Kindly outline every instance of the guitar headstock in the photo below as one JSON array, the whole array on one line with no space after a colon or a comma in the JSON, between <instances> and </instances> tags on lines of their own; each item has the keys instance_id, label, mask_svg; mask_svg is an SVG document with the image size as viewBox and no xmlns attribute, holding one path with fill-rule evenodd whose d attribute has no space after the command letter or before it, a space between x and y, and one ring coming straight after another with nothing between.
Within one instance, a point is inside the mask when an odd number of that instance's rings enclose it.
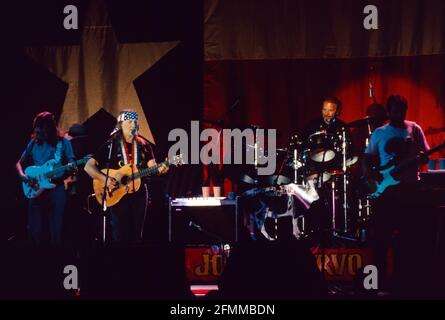
<instances>
[{"instance_id":1,"label":"guitar headstock","mask_svg":"<svg viewBox=\"0 0 445 320\"><path fill-rule=\"evenodd\" d=\"M184 164L183 154L179 154L169 159L168 162L171 165L176 166L180 166Z\"/></svg>"}]
</instances>

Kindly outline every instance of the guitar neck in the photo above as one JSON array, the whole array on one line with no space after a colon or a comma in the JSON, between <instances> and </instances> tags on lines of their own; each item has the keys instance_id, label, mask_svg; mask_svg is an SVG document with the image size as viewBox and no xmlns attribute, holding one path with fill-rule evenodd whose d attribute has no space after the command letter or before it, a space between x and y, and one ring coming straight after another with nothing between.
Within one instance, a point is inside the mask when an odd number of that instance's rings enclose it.
<instances>
[{"instance_id":1,"label":"guitar neck","mask_svg":"<svg viewBox=\"0 0 445 320\"><path fill-rule=\"evenodd\" d=\"M141 178L147 176L153 175L158 173L159 168L164 165L165 166L169 166L170 162L167 160L163 162L154 166L143 169L139 171L133 175L133 179L136 179Z\"/></svg>"},{"instance_id":2,"label":"guitar neck","mask_svg":"<svg viewBox=\"0 0 445 320\"><path fill-rule=\"evenodd\" d=\"M445 142L442 143L435 147L431 149L424 153L428 156L438 151L444 147L445 147Z\"/></svg>"},{"instance_id":3,"label":"guitar neck","mask_svg":"<svg viewBox=\"0 0 445 320\"><path fill-rule=\"evenodd\" d=\"M48 178L49 177L57 175L66 171L72 168L73 166L76 167L85 163L88 161L88 158L84 158L68 164L63 166L58 167L54 169L47 173Z\"/></svg>"},{"instance_id":4,"label":"guitar neck","mask_svg":"<svg viewBox=\"0 0 445 320\"><path fill-rule=\"evenodd\" d=\"M395 172L396 174L404 170L408 167L419 164L419 157L417 156L416 158L410 159L403 162L396 166ZM426 154L424 155L428 156L438 151L444 147L445 147L445 142L444 142L424 153Z\"/></svg>"}]
</instances>

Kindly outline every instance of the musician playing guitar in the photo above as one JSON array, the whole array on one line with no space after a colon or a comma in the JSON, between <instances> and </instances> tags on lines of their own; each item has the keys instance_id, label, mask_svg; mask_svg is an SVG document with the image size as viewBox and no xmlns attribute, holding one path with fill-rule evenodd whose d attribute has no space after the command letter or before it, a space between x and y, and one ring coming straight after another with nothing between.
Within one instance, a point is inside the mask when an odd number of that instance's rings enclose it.
<instances>
[{"instance_id":1,"label":"musician playing guitar","mask_svg":"<svg viewBox=\"0 0 445 320\"><path fill-rule=\"evenodd\" d=\"M41 166L50 161L60 164L70 162L74 162L74 155L70 141L62 136L56 125L54 115L49 112L43 112L36 115L33 121L33 130L32 137L21 157L16 164L16 168L22 181L33 185L38 188L37 182L32 179L25 174L24 168L32 165L37 166ZM54 246L59 246L62 242L62 231L63 219L66 201L66 195L63 180L67 173L61 172L62 173L51 180L55 187L45 190L37 197L29 199L27 222L27 228L30 239L34 245L41 245L43 238L42 230L49 229L50 237L50 244ZM43 225L46 220L49 224L49 228L44 228Z\"/></svg>"},{"instance_id":2,"label":"musician playing guitar","mask_svg":"<svg viewBox=\"0 0 445 320\"><path fill-rule=\"evenodd\" d=\"M99 181L105 184L105 174L99 170L105 171L107 161L109 154L109 150L110 140L113 139L110 163L110 169L118 169L130 165L134 165L140 169L155 166L156 163L152 148L148 141L138 134L138 115L135 111L129 110L124 110L118 115L116 128L109 141L103 144L85 165L85 170L95 181ZM111 211L111 221L113 241L117 243L133 243L142 241L144 225L148 207L148 189L145 179L140 179L141 183L137 191L127 194L117 203L112 206L108 206ZM107 182L107 186L109 190L115 189L120 183L114 177L110 176ZM158 173L166 173L167 167L161 166ZM132 182L130 182L128 187L132 188Z\"/></svg>"},{"instance_id":3,"label":"musician playing guitar","mask_svg":"<svg viewBox=\"0 0 445 320\"><path fill-rule=\"evenodd\" d=\"M398 230L400 235L401 243L407 243L416 238L415 224L421 221L422 198L419 186L419 165L426 162L428 158L424 153L430 149L422 129L416 122L405 120L408 107L407 100L403 97L396 95L388 98L386 105L390 122L378 128L372 133L369 145L365 150L364 169L365 176L379 184L381 192L374 192L372 205L374 234L374 240L373 244L375 257L380 277L384 275L387 269L386 253L391 244L391 240L394 230ZM394 257L395 261L394 270L395 289L400 289L398 278L410 263L403 262L403 256L399 253L406 253L408 247L394 247ZM395 170L390 170L391 174L386 173L385 168L389 167L394 169L403 162L410 164ZM389 285L383 276L380 282L381 286ZM398 183L392 185L387 180ZM408 159L417 159L408 163Z\"/></svg>"}]
</instances>

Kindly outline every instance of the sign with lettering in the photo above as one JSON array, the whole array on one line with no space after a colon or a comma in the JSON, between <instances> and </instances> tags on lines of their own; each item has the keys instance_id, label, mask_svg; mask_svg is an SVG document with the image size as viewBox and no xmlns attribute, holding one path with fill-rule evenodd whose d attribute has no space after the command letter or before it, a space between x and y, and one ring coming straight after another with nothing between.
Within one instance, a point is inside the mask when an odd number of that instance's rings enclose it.
<instances>
[{"instance_id":1,"label":"sign with lettering","mask_svg":"<svg viewBox=\"0 0 445 320\"><path fill-rule=\"evenodd\" d=\"M311 251L315 258L318 268L324 272L326 280L333 281L352 281L365 266L374 264L371 248L312 248ZM196 247L186 248L186 268L188 280L192 282L215 282L222 273L224 268L225 263L229 258L222 248L217 246L213 247ZM388 268L387 272L392 273L393 266L392 261L392 251L388 250ZM283 259L288 259L288 257L283 257Z\"/></svg>"}]
</instances>

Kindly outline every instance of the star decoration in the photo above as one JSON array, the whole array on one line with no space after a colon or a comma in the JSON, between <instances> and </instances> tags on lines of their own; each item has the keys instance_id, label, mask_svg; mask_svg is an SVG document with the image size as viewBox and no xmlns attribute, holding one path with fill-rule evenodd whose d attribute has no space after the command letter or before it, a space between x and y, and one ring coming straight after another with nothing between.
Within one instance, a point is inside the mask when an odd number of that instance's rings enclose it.
<instances>
[{"instance_id":1,"label":"star decoration","mask_svg":"<svg viewBox=\"0 0 445 320\"><path fill-rule=\"evenodd\" d=\"M104 1L91 1L83 29L80 45L34 47L26 48L26 53L39 63L45 66L59 78L68 83L68 88L59 122L59 127L66 132L72 123L82 123L102 108L115 116L123 109L127 108L135 110L139 115L140 134L154 144L154 138L132 82L152 66L179 43L178 41L170 42L144 43L118 43L111 25Z\"/></svg>"}]
</instances>

